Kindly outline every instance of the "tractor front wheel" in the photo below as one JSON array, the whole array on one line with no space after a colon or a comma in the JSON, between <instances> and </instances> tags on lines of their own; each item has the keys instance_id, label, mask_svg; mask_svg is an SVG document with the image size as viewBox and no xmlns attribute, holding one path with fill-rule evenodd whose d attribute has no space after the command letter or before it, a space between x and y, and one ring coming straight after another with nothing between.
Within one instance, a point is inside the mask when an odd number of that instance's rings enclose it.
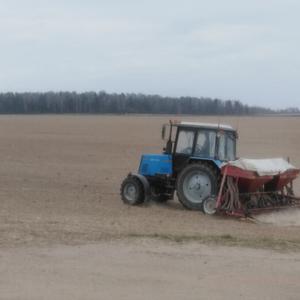
<instances>
[{"instance_id":1,"label":"tractor front wheel","mask_svg":"<svg viewBox=\"0 0 300 300\"><path fill-rule=\"evenodd\" d=\"M132 205L136 205L140 204L144 202L145 195L143 186L139 179L133 176L129 176L122 182L121 189L121 197L124 203L127 204Z\"/></svg>"},{"instance_id":2,"label":"tractor front wheel","mask_svg":"<svg viewBox=\"0 0 300 300\"><path fill-rule=\"evenodd\" d=\"M215 195L217 191L217 184L218 178L217 173L214 168L206 164L197 163L193 163L184 168L179 175L177 181L177 194L180 202L187 208L193 210L202 210L204 201L205 200Z\"/></svg>"}]
</instances>

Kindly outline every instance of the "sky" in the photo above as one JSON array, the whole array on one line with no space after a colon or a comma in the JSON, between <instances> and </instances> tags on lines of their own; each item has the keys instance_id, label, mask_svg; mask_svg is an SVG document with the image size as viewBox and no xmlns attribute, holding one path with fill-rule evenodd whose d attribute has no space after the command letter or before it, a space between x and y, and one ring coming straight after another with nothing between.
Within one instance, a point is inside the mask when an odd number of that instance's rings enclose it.
<instances>
[{"instance_id":1,"label":"sky","mask_svg":"<svg viewBox=\"0 0 300 300\"><path fill-rule=\"evenodd\" d=\"M0 92L49 91L96 91L155 94L166 96L189 96L239 100L246 104L275 108L300 107L300 0L184 0L147 0L108 0L80 0L0 0Z\"/></svg>"}]
</instances>

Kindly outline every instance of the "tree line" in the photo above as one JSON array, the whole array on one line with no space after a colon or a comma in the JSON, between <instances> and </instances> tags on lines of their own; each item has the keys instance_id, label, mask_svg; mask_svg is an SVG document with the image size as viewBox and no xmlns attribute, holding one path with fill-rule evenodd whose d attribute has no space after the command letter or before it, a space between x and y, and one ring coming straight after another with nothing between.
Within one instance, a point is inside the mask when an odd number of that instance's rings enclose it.
<instances>
[{"instance_id":1,"label":"tree line","mask_svg":"<svg viewBox=\"0 0 300 300\"><path fill-rule=\"evenodd\" d=\"M102 91L97 93L93 92L78 93L74 92L59 92L33 93L29 92L23 93L0 93L0 114L76 114L80 113L95 114L128 114L132 113L147 114L189 114L212 115L249 115L275 113L270 109L261 107L244 105L240 101L232 100L228 100L224 101L219 99L188 97L163 97L158 95L130 94L118 94L114 93L110 94Z\"/></svg>"}]
</instances>

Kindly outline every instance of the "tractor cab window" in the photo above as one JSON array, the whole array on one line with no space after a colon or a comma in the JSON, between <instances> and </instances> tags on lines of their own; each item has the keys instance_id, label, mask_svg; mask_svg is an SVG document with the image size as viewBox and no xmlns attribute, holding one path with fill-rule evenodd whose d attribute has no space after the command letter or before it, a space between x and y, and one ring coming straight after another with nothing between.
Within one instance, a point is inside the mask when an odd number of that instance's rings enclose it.
<instances>
[{"instance_id":1,"label":"tractor cab window","mask_svg":"<svg viewBox=\"0 0 300 300\"><path fill-rule=\"evenodd\" d=\"M214 158L215 156L216 131L204 130L202 130L198 132L197 143L196 141L195 151L194 155L197 156L207 158Z\"/></svg>"},{"instance_id":2,"label":"tractor cab window","mask_svg":"<svg viewBox=\"0 0 300 300\"><path fill-rule=\"evenodd\" d=\"M219 139L218 156L220 160L228 161L235 160L235 138L232 134L228 133L219 133Z\"/></svg>"},{"instance_id":3,"label":"tractor cab window","mask_svg":"<svg viewBox=\"0 0 300 300\"><path fill-rule=\"evenodd\" d=\"M192 153L193 148L194 136L195 135L194 131L184 130L180 130L178 136L176 151L176 153L183 154L191 155Z\"/></svg>"}]
</instances>

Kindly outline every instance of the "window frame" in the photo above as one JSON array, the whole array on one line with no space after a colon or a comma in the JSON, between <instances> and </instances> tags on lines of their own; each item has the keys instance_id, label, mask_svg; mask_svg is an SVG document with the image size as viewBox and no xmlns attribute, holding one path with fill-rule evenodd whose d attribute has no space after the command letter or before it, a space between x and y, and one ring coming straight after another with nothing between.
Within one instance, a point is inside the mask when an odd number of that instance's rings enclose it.
<instances>
[{"instance_id":1,"label":"window frame","mask_svg":"<svg viewBox=\"0 0 300 300\"><path fill-rule=\"evenodd\" d=\"M219 143L220 136L219 138L218 134L220 130L216 129L204 128L199 127L199 128L185 126L183 127L179 127L178 125L175 140L175 145L173 148L173 155L180 155L190 157L195 157L199 158L216 160L220 160L219 153L220 141ZM203 131L211 131L216 133L216 137L214 153L214 157L207 157L195 156L195 149L198 138L199 132ZM194 133L194 137L191 154L177 153L178 139L181 131L189 131ZM236 158L236 142L237 138L234 131L222 130L223 134L226 135L226 147L227 145L227 139L232 137L233 141L233 155L235 160Z\"/></svg>"},{"instance_id":2,"label":"window frame","mask_svg":"<svg viewBox=\"0 0 300 300\"><path fill-rule=\"evenodd\" d=\"M225 149L224 156L227 158L228 158L228 139L232 139L233 145L233 158L236 159L236 139L237 139L233 133L229 131L224 131L225 138L225 142L224 145ZM228 161L228 159L224 160L226 159L220 159L219 155L220 145L220 137L218 137L217 140L217 148L216 146L217 151L216 156L219 160L224 161Z\"/></svg>"},{"instance_id":3,"label":"window frame","mask_svg":"<svg viewBox=\"0 0 300 300\"><path fill-rule=\"evenodd\" d=\"M197 133L198 129L194 128L186 127L178 127L178 129L176 135L176 141L175 146L173 152L174 155L181 155L188 156L192 156L194 155L194 151L195 147ZM181 131L189 131L194 133L192 148L191 154L179 153L177 151L178 142L179 138L179 135Z\"/></svg>"},{"instance_id":4,"label":"window frame","mask_svg":"<svg viewBox=\"0 0 300 300\"><path fill-rule=\"evenodd\" d=\"M206 128L199 128L197 131L197 135L195 139L195 143L193 151L193 156L205 159L216 159L217 155L217 136L218 131L214 129ZM205 157L197 155L195 155L195 150L198 140L199 134L205 132L209 133L211 132L215 133L215 137L214 150L213 156L209 156ZM209 147L209 151L210 153L210 149Z\"/></svg>"}]
</instances>

